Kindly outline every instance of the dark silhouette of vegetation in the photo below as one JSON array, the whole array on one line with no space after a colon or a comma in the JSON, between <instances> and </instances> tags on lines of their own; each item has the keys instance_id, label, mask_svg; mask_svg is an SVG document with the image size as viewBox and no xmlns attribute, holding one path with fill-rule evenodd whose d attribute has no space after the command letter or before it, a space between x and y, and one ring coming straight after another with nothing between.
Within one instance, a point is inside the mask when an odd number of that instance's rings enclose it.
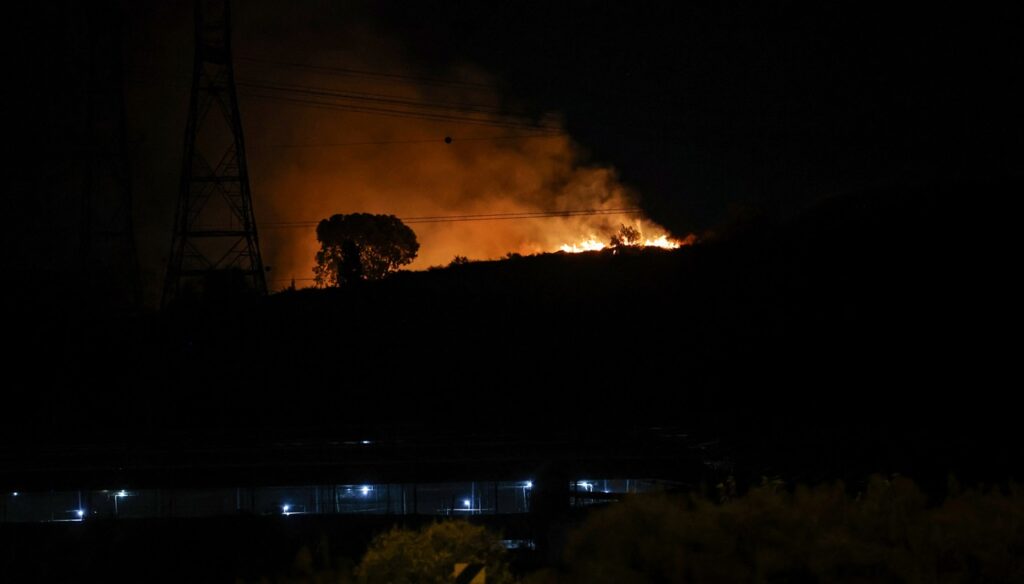
<instances>
[{"instance_id":1,"label":"dark silhouette of vegetation","mask_svg":"<svg viewBox=\"0 0 1024 584\"><path fill-rule=\"evenodd\" d=\"M484 528L461 521L446 521L433 524L420 530L396 528L377 537L371 545L356 570L357 581L364 584L445 584L452 581L453 568L456 563L480 563L485 565L487 583L492 584L505 584L513 581L505 558L506 552L498 535Z\"/></svg>"},{"instance_id":2,"label":"dark silhouette of vegetation","mask_svg":"<svg viewBox=\"0 0 1024 584\"><path fill-rule=\"evenodd\" d=\"M540 572L526 581L533 583L604 583L627 584L647 582L681 583L770 582L1024 582L1024 562L1019 558L1024 545L1024 493L1012 483L1007 490L953 492L938 506L928 506L927 498L910 479L873 476L862 493L850 494L842 484L797 488L791 492L770 483L750 490L747 494L721 504L700 496L640 496L594 513L570 538L565 551L565 569Z\"/></svg>"},{"instance_id":3,"label":"dark silhouette of vegetation","mask_svg":"<svg viewBox=\"0 0 1024 584\"><path fill-rule=\"evenodd\" d=\"M614 247L633 246L640 245L643 241L639 230L631 226L621 225L619 230L610 238L610 247Z\"/></svg>"},{"instance_id":4,"label":"dark silhouette of vegetation","mask_svg":"<svg viewBox=\"0 0 1024 584\"><path fill-rule=\"evenodd\" d=\"M292 566L288 573L278 575L273 581L279 584L353 584L354 563L346 556L336 556L331 553L331 543L327 535L321 535L320 541L315 545L305 545L296 552ZM261 578L259 582L264 582L267 578ZM243 578L235 578L239 583Z\"/></svg>"},{"instance_id":5,"label":"dark silhouette of vegetation","mask_svg":"<svg viewBox=\"0 0 1024 584\"><path fill-rule=\"evenodd\" d=\"M364 280L378 280L414 260L419 248L414 232L394 215L375 215L364 213L335 215L318 223L316 234L322 248L316 253L315 280L318 287L338 286Z\"/></svg>"}]
</instances>

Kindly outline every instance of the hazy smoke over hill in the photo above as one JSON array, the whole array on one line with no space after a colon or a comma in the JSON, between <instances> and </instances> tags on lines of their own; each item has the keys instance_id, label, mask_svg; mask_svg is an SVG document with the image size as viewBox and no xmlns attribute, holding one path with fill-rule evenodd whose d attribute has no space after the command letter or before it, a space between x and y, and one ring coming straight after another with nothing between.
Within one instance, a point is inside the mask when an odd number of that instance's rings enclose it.
<instances>
[{"instance_id":1,"label":"hazy smoke over hill","mask_svg":"<svg viewBox=\"0 0 1024 584\"><path fill-rule=\"evenodd\" d=\"M404 54L401 43L362 18L337 13L338 7L307 6L308 10L284 10L273 4L247 4L236 6L233 39L237 80L255 209L265 263L273 267L271 287L282 288L293 279L308 285L316 251L315 222L338 213L365 212L417 217L637 207L637 198L619 181L613 168L588 165L586 153L560 130L557 114L524 110L525 104L510 103L497 80L469 64L455 64L440 70L419 65L415 55ZM191 70L191 21L189 11L168 9L169 14L136 16L128 37L129 128L142 145L136 157L143 263L151 280L161 279L169 240ZM448 263L456 254L474 259L502 257L509 252L528 253L557 250L560 245L588 238L606 239L621 222L637 225L638 215L607 215L517 220L421 223L412 225L422 246L413 270ZM664 231L646 223L639 226L655 235Z\"/></svg>"},{"instance_id":2,"label":"hazy smoke over hill","mask_svg":"<svg viewBox=\"0 0 1024 584\"><path fill-rule=\"evenodd\" d=\"M579 149L566 134L544 135L530 129L370 115L294 105L275 99L249 99L250 118L275 121L264 128L266 145L252 143L252 166L262 168L260 183L253 188L260 198L259 216L268 226L262 234L268 261L279 268L278 275L308 277L317 244L311 228L273 226L276 221L314 221L336 213L359 212L386 213L406 217L443 216L590 209L618 209L635 206L635 199L617 179L613 169L585 165ZM423 247L413 269L449 262L456 254L476 258L494 258L509 252L530 253L557 249L560 244L591 236L604 237L622 221L636 221L635 217L610 215L547 219L421 223L413 226ZM377 95L400 95L410 101L499 105L499 98L490 90L386 84L363 80L347 81L345 90ZM333 80L308 75L288 83L325 88ZM471 114L474 119L497 122L499 116Z\"/></svg>"}]
</instances>

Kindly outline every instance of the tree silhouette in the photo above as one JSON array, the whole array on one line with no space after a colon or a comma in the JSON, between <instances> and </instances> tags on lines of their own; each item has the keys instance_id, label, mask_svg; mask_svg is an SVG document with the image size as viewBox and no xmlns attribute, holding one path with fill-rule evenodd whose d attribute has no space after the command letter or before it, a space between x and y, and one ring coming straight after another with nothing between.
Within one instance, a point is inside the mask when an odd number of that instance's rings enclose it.
<instances>
[{"instance_id":1,"label":"tree silhouette","mask_svg":"<svg viewBox=\"0 0 1024 584\"><path fill-rule=\"evenodd\" d=\"M569 584L655 582L671 584L733 582L1020 582L1024 571L1018 559L1024 540L1022 523L999 518L1020 517L1024 509L1024 493L1013 484L1007 489L975 490L957 494L954 489L943 503L934 502L908 478L873 476L855 495L842 483L788 487L779 480L764 478L761 485L723 502L693 493L683 496L659 494L638 496L593 512L568 538L561 569L540 572L525 581L531 584Z\"/></svg>"},{"instance_id":2,"label":"tree silhouette","mask_svg":"<svg viewBox=\"0 0 1024 584\"><path fill-rule=\"evenodd\" d=\"M620 229L610 238L610 247L631 246L636 246L642 243L641 236L639 230L631 226L621 225Z\"/></svg>"},{"instance_id":3,"label":"tree silhouette","mask_svg":"<svg viewBox=\"0 0 1024 584\"><path fill-rule=\"evenodd\" d=\"M337 214L318 223L316 234L321 247L316 256L316 265L313 269L317 286L337 286L363 280L377 280L413 261L419 248L415 233L399 219L392 215L376 215L364 213Z\"/></svg>"},{"instance_id":4,"label":"tree silhouette","mask_svg":"<svg viewBox=\"0 0 1024 584\"><path fill-rule=\"evenodd\" d=\"M453 581L452 573L455 563L479 563L485 566L487 582L493 584L510 584L513 580L506 559L506 552L499 535L482 527L463 521L445 521L427 526L417 531L397 528L378 536L370 546L356 570L357 580L362 584L446 584Z\"/></svg>"}]
</instances>

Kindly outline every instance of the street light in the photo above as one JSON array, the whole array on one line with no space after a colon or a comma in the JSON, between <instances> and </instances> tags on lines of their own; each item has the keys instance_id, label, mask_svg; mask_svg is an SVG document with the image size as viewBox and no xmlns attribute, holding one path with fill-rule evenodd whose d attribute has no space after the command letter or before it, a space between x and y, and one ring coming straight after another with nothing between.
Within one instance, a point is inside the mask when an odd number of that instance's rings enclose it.
<instances>
[{"instance_id":1,"label":"street light","mask_svg":"<svg viewBox=\"0 0 1024 584\"><path fill-rule=\"evenodd\" d=\"M118 499L123 497L127 497L128 495L127 491L123 490L119 490L116 494L115 492L114 504L115 516L118 515Z\"/></svg>"},{"instance_id":2,"label":"street light","mask_svg":"<svg viewBox=\"0 0 1024 584\"><path fill-rule=\"evenodd\" d=\"M524 511L528 511L528 505L527 490L532 490L533 486L533 482L530 480L523 482L522 486L523 506Z\"/></svg>"}]
</instances>

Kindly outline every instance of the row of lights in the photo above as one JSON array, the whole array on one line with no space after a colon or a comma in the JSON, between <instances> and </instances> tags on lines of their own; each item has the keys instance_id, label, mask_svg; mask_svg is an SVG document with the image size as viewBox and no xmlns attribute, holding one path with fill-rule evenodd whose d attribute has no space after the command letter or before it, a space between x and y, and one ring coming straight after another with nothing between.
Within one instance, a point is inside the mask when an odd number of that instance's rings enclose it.
<instances>
[{"instance_id":1,"label":"row of lights","mask_svg":"<svg viewBox=\"0 0 1024 584\"><path fill-rule=\"evenodd\" d=\"M287 503L282 505L282 514L287 515L293 514L292 505ZM526 481L521 485L524 490L533 489L533 481ZM360 491L363 496L367 496L371 489L370 487L365 485L360 488ZM471 509L472 505L472 501L469 499L464 499L463 502L464 508L467 510Z\"/></svg>"},{"instance_id":2,"label":"row of lights","mask_svg":"<svg viewBox=\"0 0 1024 584\"><path fill-rule=\"evenodd\" d=\"M116 509L116 499L128 497L129 493L125 490L121 489L115 493L115 511ZM78 509L73 512L77 517L80 520L84 519L86 512L84 509ZM17 497L17 491L13 494Z\"/></svg>"},{"instance_id":3,"label":"row of lights","mask_svg":"<svg viewBox=\"0 0 1024 584\"><path fill-rule=\"evenodd\" d=\"M288 515L293 513L291 504L282 504L282 514ZM359 490L363 496L368 496L371 490L371 486L363 485ZM576 483L581 487L588 490L592 490L593 485L585 481ZM524 490L533 489L533 481L526 481L521 485ZM128 497L128 492L124 490L120 490L115 495L116 498ZM79 519L84 518L85 511L81 509L73 511ZM464 499L463 504L466 509L471 509L472 503L470 499ZM19 496L19 492L16 491L11 494L15 497ZM368 441L363 442L368 444Z\"/></svg>"},{"instance_id":4,"label":"row of lights","mask_svg":"<svg viewBox=\"0 0 1024 584\"><path fill-rule=\"evenodd\" d=\"M121 490L116 493L115 494L116 497L126 497L128 496L128 492L124 490ZM15 491L10 494L14 497L18 497L21 493L17 491Z\"/></svg>"},{"instance_id":5,"label":"row of lights","mask_svg":"<svg viewBox=\"0 0 1024 584\"><path fill-rule=\"evenodd\" d=\"M295 511L292 511L292 504L286 503L281 506L283 516L284 515L288 515L296 513ZM362 496L368 496L371 491L371 486L363 485L358 489Z\"/></svg>"},{"instance_id":6,"label":"row of lights","mask_svg":"<svg viewBox=\"0 0 1024 584\"><path fill-rule=\"evenodd\" d=\"M364 496L368 495L371 490L369 486L363 486L359 489ZM127 497L128 493L124 490L120 490L114 495L117 497ZM526 482L522 485L524 489L532 489L533 485L532 481L524 481ZM581 482L577 484L585 488L593 486L588 483ZM16 491L11 493L13 497L18 497L20 493ZM284 506L288 508L288 505Z\"/></svg>"},{"instance_id":7,"label":"row of lights","mask_svg":"<svg viewBox=\"0 0 1024 584\"><path fill-rule=\"evenodd\" d=\"M524 498L525 496L525 491L533 488L533 481L525 481L520 485L524 492ZM472 501L469 499L463 499L464 510L472 510Z\"/></svg>"}]
</instances>

